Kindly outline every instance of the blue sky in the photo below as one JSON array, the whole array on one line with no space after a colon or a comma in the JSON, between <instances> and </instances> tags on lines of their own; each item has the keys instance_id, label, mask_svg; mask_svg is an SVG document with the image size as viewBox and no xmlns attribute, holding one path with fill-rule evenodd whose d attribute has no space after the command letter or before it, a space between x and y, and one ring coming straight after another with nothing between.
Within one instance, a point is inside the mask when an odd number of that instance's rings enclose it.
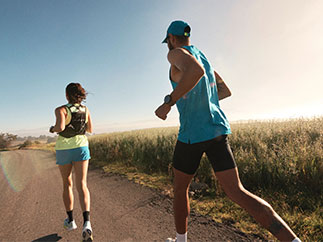
<instances>
[{"instance_id":1,"label":"blue sky","mask_svg":"<svg viewBox=\"0 0 323 242\"><path fill-rule=\"evenodd\" d=\"M193 0L162 0L104 0L0 0L0 105L1 109L0 132L10 132L22 135L34 135L47 134L47 128L55 122L54 109L58 106L66 103L64 89L69 82L80 82L89 93L86 104L91 111L96 133L151 127L178 125L178 116L176 108L172 110L167 121L158 120L154 115L154 110L171 90L168 78L167 46L161 44L171 20L182 19L188 22L192 28L191 42L202 50L229 86L233 94L231 98L221 101L221 106L231 122L237 120L290 118L323 114L323 100L322 96L323 84L323 16L323 5L322 1L280 0L268 1L246 0L241 1Z\"/></svg>"}]
</instances>

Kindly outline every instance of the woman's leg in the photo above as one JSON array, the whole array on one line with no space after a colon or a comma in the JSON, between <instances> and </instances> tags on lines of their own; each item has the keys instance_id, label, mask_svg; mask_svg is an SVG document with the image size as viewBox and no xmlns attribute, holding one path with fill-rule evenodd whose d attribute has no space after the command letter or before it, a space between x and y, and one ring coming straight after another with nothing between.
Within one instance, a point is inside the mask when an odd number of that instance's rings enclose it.
<instances>
[{"instance_id":1,"label":"woman's leg","mask_svg":"<svg viewBox=\"0 0 323 242\"><path fill-rule=\"evenodd\" d=\"M64 165L59 165L59 169L62 177L63 183L63 199L66 210L67 211L72 211L73 209L74 199L73 192L72 187L73 189L72 174L72 164L68 164Z\"/></svg>"},{"instance_id":2,"label":"woman's leg","mask_svg":"<svg viewBox=\"0 0 323 242\"><path fill-rule=\"evenodd\" d=\"M75 178L76 186L79 196L80 204L83 212L87 211L88 213L90 210L90 194L87 185L87 179L88 165L89 161L87 160L83 160L85 161L81 161L73 162L75 173Z\"/></svg>"},{"instance_id":3,"label":"woman's leg","mask_svg":"<svg viewBox=\"0 0 323 242\"><path fill-rule=\"evenodd\" d=\"M231 169L215 173L223 189L228 196L231 200L239 205L243 208L252 216L263 226L268 230L278 239L282 241L291 241L296 238L296 236L286 223L283 220L273 209L267 202L246 190L241 183L239 177L237 168Z\"/></svg>"}]
</instances>

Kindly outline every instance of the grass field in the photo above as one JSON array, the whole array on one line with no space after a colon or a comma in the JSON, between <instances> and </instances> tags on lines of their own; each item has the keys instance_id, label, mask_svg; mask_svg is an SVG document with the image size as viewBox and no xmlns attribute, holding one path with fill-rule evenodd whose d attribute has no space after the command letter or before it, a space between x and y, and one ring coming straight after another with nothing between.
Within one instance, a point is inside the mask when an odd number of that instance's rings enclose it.
<instances>
[{"instance_id":1,"label":"grass field","mask_svg":"<svg viewBox=\"0 0 323 242\"><path fill-rule=\"evenodd\" d=\"M247 189L268 201L274 208L288 223L303 241L322 241L323 213L322 203L323 199L322 189L323 185L323 118L315 118L311 119L300 119L281 122L275 121L241 123L232 125L232 135L228 136L239 170L240 178ZM131 178L146 184L170 190L172 180L171 171L172 157L177 135L177 128L159 128L93 136L89 139L93 165L102 166L109 171L126 174ZM234 225L247 233L256 233L267 239L274 239L271 235L255 223L253 219L241 209L227 199L219 186L207 160L203 157L200 167L194 180L194 184L201 184L202 189L195 191L191 197L192 207L204 214L212 216L215 220Z\"/></svg>"}]
</instances>

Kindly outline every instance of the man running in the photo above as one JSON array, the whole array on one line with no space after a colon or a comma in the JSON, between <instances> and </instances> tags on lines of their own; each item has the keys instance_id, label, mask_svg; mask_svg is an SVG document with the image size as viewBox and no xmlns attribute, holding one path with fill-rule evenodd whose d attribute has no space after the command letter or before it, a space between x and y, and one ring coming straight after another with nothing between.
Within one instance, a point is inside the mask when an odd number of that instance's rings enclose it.
<instances>
[{"instance_id":1,"label":"man running","mask_svg":"<svg viewBox=\"0 0 323 242\"><path fill-rule=\"evenodd\" d=\"M170 78L174 91L170 94L165 96L164 103L154 112L158 117L165 120L173 105L176 104L180 115L180 127L173 159L174 183L174 212L176 231L176 239L167 241L187 242L188 216L190 212L188 193L189 186L198 168L202 156L205 152L223 189L229 198L243 208L278 239L282 241L300 241L289 227L267 202L251 193L244 188L240 181L236 164L226 136L231 133L230 126L224 114L219 105L219 100L230 96L231 92L221 78L215 71L203 53L190 43L190 26L184 21L174 21L170 25L163 43L167 43L169 50L167 58L170 63Z\"/></svg>"}]
</instances>

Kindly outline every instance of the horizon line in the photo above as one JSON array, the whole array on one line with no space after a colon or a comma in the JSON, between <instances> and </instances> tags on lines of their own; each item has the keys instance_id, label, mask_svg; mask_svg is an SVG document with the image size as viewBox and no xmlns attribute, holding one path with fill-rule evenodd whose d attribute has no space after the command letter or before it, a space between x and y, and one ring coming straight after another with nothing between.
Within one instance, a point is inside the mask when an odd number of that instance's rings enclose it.
<instances>
[{"instance_id":1,"label":"horizon line","mask_svg":"<svg viewBox=\"0 0 323 242\"><path fill-rule=\"evenodd\" d=\"M179 127L179 123L175 124L173 122L165 123L162 125L156 125L156 120L155 123L150 123L154 120L139 120L129 123L119 123L115 122L103 124L99 124L98 130L89 135L107 134L111 133L132 131L139 130L155 128ZM322 114L318 115L306 116L283 118L270 118L248 119L242 119L231 121L230 120L230 124L248 123L257 122L282 122L302 120L307 120L318 119L323 118ZM46 131L49 128L44 126L43 127L30 129L11 130L7 131L0 131L0 133L7 133L16 135L21 138L30 136L31 137L38 137L42 135L54 137L57 134L52 134ZM134 123L138 124L140 125L133 126ZM139 124L146 124L147 125L141 125ZM37 135L34 134L37 133Z\"/></svg>"}]
</instances>

